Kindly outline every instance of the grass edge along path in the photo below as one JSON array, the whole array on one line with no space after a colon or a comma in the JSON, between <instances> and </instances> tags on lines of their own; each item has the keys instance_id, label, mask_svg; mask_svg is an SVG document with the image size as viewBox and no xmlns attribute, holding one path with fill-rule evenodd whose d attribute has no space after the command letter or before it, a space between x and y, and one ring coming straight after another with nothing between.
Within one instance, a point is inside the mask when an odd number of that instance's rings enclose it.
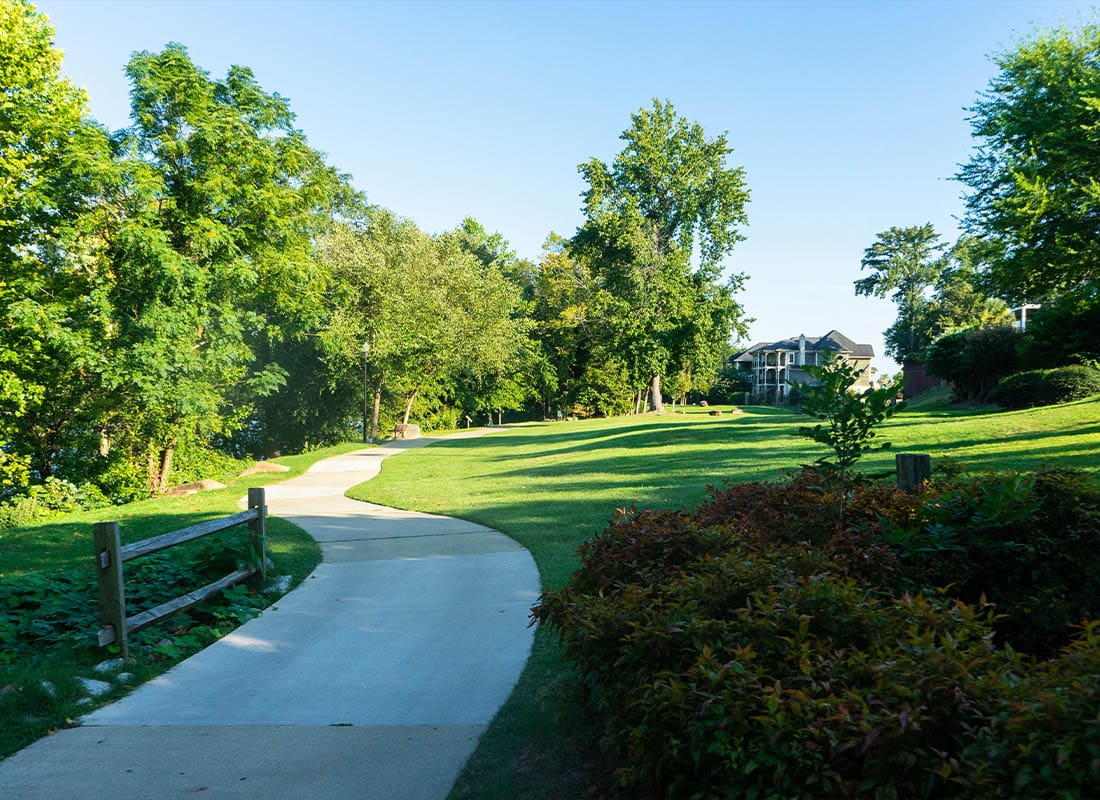
<instances>
[{"instance_id":1,"label":"grass edge along path","mask_svg":"<svg viewBox=\"0 0 1100 800\"><path fill-rule=\"evenodd\" d=\"M45 578L60 570L93 570L91 529L93 522L119 520L124 544L238 512L238 500L247 493L248 488L275 484L299 475L324 458L371 447L361 443L346 443L297 455L270 459L291 468L288 472L261 472L249 476L215 475L227 487L183 497L163 497L48 518L32 525L0 531L0 581ZM111 656L108 651L87 647L76 651L52 651L27 660L0 659L0 760L59 727L72 726L74 719L121 697L143 682L170 668L202 647L183 647L156 660L140 658L124 669L134 678L87 702L76 676L95 677L89 667ZM321 547L303 529L275 516L267 517L268 552L274 566L269 574L291 576L290 589L298 585L321 561ZM266 595L269 607L283 594L272 592ZM94 595L87 599L94 608L96 601ZM239 625L247 616L233 621ZM171 626L171 617L162 624Z\"/></svg>"},{"instance_id":2,"label":"grass edge along path","mask_svg":"<svg viewBox=\"0 0 1100 800\"><path fill-rule=\"evenodd\" d=\"M825 448L792 434L807 419L785 409L751 406L741 412L712 418L707 410L687 409L690 413L523 425L479 439L445 442L386 461L378 477L347 492L349 496L386 505L460 517L498 529L525 545L534 556L544 588L559 587L577 566L576 547L603 529L617 507L694 508L705 496L706 486L731 478L740 481L777 479L786 471L826 454ZM612 771L599 752L597 731L572 703L571 674L550 631L539 630L526 668L512 694L490 726L453 789L451 798L558 800L611 794ZM1033 469L1048 461L1100 472L1100 397L1062 405L1014 412L955 410L939 404L898 415L882 427L881 440L894 442L892 449L868 455L859 465L866 472L891 470L895 452L928 452L935 463L947 455L973 471L992 469Z\"/></svg>"}]
</instances>

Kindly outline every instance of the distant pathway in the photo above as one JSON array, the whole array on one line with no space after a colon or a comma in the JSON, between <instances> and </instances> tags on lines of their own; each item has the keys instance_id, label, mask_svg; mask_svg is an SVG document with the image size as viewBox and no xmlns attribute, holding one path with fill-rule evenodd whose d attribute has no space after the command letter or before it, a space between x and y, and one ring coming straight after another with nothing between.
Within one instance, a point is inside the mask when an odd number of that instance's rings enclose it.
<instances>
[{"instance_id":1,"label":"distant pathway","mask_svg":"<svg viewBox=\"0 0 1100 800\"><path fill-rule=\"evenodd\" d=\"M378 474L381 459L438 439L399 441L318 462L304 475L266 488L269 512L300 525L321 543L325 558L309 579L256 619L126 697L85 717L82 726L45 738L0 763L0 795L7 800L166 800L170 798L242 798L270 800L442 800L483 731L511 690L527 659L533 636L526 619L540 587L531 554L505 535L463 520L397 510L344 498L345 490Z\"/></svg>"}]
</instances>

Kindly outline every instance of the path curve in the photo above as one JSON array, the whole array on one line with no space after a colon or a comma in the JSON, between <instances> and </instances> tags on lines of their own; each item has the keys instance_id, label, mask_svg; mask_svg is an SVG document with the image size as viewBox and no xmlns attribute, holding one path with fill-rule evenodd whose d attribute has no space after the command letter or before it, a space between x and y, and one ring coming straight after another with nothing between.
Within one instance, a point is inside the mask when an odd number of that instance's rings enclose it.
<instances>
[{"instance_id":1,"label":"path curve","mask_svg":"<svg viewBox=\"0 0 1100 800\"><path fill-rule=\"evenodd\" d=\"M441 800L445 798L480 736L513 687L529 655L534 632L527 627L529 610L539 593L538 572L528 551L501 533L466 521L353 501L343 496L347 489L376 475L384 458L440 439L426 438L392 443L320 461L299 477L267 487L268 512L299 524L321 543L325 559L305 582L258 617L124 698L85 717L81 726L46 737L0 763L0 785L4 798L136 800L186 798Z\"/></svg>"}]
</instances>

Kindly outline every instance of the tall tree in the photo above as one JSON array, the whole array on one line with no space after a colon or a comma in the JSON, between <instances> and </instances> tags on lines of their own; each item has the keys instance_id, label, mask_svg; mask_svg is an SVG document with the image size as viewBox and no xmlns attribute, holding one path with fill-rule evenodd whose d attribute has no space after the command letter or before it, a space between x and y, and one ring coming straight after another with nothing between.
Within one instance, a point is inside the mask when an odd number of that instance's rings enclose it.
<instances>
[{"instance_id":1,"label":"tall tree","mask_svg":"<svg viewBox=\"0 0 1100 800\"><path fill-rule=\"evenodd\" d=\"M9 442L14 451L28 457L38 479L52 475L62 454L78 452L77 439L97 439L97 417L102 405L98 378L104 359L102 344L110 324L104 300L93 219L103 213L102 194L112 169L106 133L87 117L85 95L61 75L61 55L53 46L53 32L46 19L24 0L0 2L0 443Z\"/></svg>"},{"instance_id":2,"label":"tall tree","mask_svg":"<svg viewBox=\"0 0 1100 800\"><path fill-rule=\"evenodd\" d=\"M583 195L586 220L573 239L577 254L589 260L612 301L606 308L622 348L629 353L632 372L649 383L655 410L662 411L660 376L682 368L686 344L695 340L700 320L716 313L710 300L720 296L722 323L714 333L724 342L741 323L740 307L731 299L744 277L737 275L720 284L720 262L743 237L739 230L746 222L745 207L749 196L742 167L728 167L727 158L731 152L725 133L708 140L701 126L679 116L670 102L655 100L651 109L644 108L632 115L632 125L620 137L627 143L610 166L595 158L578 167L589 188Z\"/></svg>"},{"instance_id":3,"label":"tall tree","mask_svg":"<svg viewBox=\"0 0 1100 800\"><path fill-rule=\"evenodd\" d=\"M894 227L878 234L876 241L865 250L860 269L871 270L872 274L854 282L856 295L883 297L890 296L899 308L899 317L895 325L903 335L893 337L888 343L888 354L900 361L920 352L918 332L921 318L927 307L926 291L936 284L946 265L942 255L946 246L930 224L903 228Z\"/></svg>"},{"instance_id":4,"label":"tall tree","mask_svg":"<svg viewBox=\"0 0 1100 800\"><path fill-rule=\"evenodd\" d=\"M340 229L323 242L324 259L341 282L353 289L340 313L338 328L343 332L345 360L355 364L366 342L369 373L373 381L375 425L384 389L401 396L399 418L408 423L418 397L448 393L464 371L483 378L504 372L518 345L518 320L512 315L519 301L519 288L506 279L494 262L486 264L466 250L459 237L447 235L432 239L413 223L379 207L372 210L364 230Z\"/></svg>"},{"instance_id":5,"label":"tall tree","mask_svg":"<svg viewBox=\"0 0 1100 800\"><path fill-rule=\"evenodd\" d=\"M999 243L1004 254L992 262L987 275L989 290L1012 303L1041 301L1096 281L1100 272L1100 27L1091 24L1076 31L1061 29L1044 32L993 58L1000 71L971 109L972 132L978 141L976 151L957 176L969 189L966 224L970 231Z\"/></svg>"},{"instance_id":6,"label":"tall tree","mask_svg":"<svg viewBox=\"0 0 1100 800\"><path fill-rule=\"evenodd\" d=\"M248 68L232 66L224 80L213 80L193 63L184 47L172 43L162 53L137 52L126 68L132 83L132 127L116 137L127 174L121 199L121 221L108 235L112 274L111 301L117 312L110 377L121 400L114 428L147 457L149 489L165 489L176 445L229 433L245 420L252 401L276 390L285 381L286 371L273 361L258 361L256 347L264 336L282 336L281 326L314 314L303 306L323 295L314 280L311 244L335 212L355 199L345 183L305 141L284 98L263 92Z\"/></svg>"},{"instance_id":7,"label":"tall tree","mask_svg":"<svg viewBox=\"0 0 1100 800\"><path fill-rule=\"evenodd\" d=\"M887 352L896 355L906 354L924 361L931 345L943 336L963 330L1012 323L1012 315L1005 301L989 297L982 287L980 272L991 256L990 243L971 236L962 236L945 255L944 267L935 281L932 295L919 303L916 313L910 318L901 315L884 334ZM911 333L914 337L910 344Z\"/></svg>"}]
</instances>

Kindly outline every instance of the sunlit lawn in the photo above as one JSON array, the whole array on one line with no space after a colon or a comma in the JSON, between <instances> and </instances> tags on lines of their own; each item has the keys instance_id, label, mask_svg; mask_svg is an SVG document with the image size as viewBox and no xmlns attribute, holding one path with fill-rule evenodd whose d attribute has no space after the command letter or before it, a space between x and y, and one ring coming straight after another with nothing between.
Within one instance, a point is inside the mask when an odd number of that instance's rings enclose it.
<instances>
[{"instance_id":1,"label":"sunlit lawn","mask_svg":"<svg viewBox=\"0 0 1100 800\"><path fill-rule=\"evenodd\" d=\"M576 546L604 528L617 507L694 507L706 496L706 486L729 481L771 480L828 452L795 432L810 421L782 408L748 407L741 412L710 416L711 409L692 408L677 414L517 426L479 439L453 440L387 460L380 476L348 494L380 503L467 518L505 532L524 544L533 554L545 588L560 586L577 566ZM590 775L585 763L598 760L583 725L564 722L556 698L567 674L550 633L539 631L530 663L512 696L491 727L454 790L454 798L561 798L586 796ZM895 452L929 452L935 461L948 455L972 469L1034 469L1046 461L1100 471L1100 397L1061 406L1016 412L990 413L933 408L900 414L882 427L881 440L893 442L893 449L868 455L859 466L870 473L892 469Z\"/></svg>"}]
</instances>

